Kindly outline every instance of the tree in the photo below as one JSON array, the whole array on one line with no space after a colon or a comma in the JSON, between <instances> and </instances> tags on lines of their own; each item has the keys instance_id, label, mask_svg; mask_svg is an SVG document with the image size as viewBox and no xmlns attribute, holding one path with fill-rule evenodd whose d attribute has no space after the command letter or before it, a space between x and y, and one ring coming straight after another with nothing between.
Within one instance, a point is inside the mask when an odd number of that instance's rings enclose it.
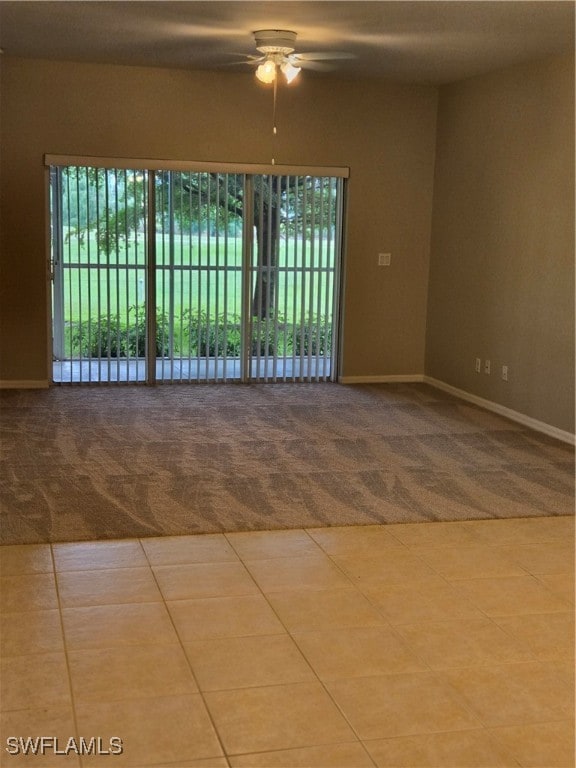
<instances>
[{"instance_id":1,"label":"tree","mask_svg":"<svg viewBox=\"0 0 576 768\"><path fill-rule=\"evenodd\" d=\"M308 236L314 235L315 230L332 225L332 209L324 211L317 204L319 199L334 199L335 190L329 177L266 175L256 175L254 179L253 192L252 223L255 233L256 255L256 276L252 298L251 313L253 317L264 319L274 316L278 284L278 264L280 240L282 235L293 234L299 231ZM231 220L245 225L244 216L247 209L244 198L244 176L237 174L162 172L162 187L170 192L162 197L162 208L164 216L171 194L173 208L184 212L184 217L194 215L197 222L210 221L227 230Z\"/></svg>"},{"instance_id":2,"label":"tree","mask_svg":"<svg viewBox=\"0 0 576 768\"><path fill-rule=\"evenodd\" d=\"M286 191L287 177L272 177L260 176L255 186L254 195L254 226L256 235L257 261L257 269L256 278L252 300L252 316L264 319L274 314L278 280L278 270L279 241L281 228L282 202Z\"/></svg>"},{"instance_id":3,"label":"tree","mask_svg":"<svg viewBox=\"0 0 576 768\"><path fill-rule=\"evenodd\" d=\"M98 248L108 256L116 250L121 242L127 240L131 232L138 231L142 226L146 216L146 200L145 173L118 169L70 166L62 169L61 181L62 187L62 205L63 223L68 229L68 237L72 234L78 236L80 242L84 242L86 233L90 230L95 230Z\"/></svg>"},{"instance_id":4,"label":"tree","mask_svg":"<svg viewBox=\"0 0 576 768\"><path fill-rule=\"evenodd\" d=\"M227 231L232 226L248 224L244 220L246 211L251 208L256 248L256 277L253 290L251 312L253 317L264 319L274 316L277 295L279 246L281 235L299 232L313 236L315 229L322 229L331 218L318 213L318 199L333 199L325 193L332 181L327 177L267 175L254 176L252 207L246 205L244 175L223 173L158 171L155 176L157 225L162 231L176 222L180 229L198 227L207 230ZM108 256L117 249L121 241L127 241L131 233L143 229L147 214L147 175L145 171L95 168L65 168L63 178L69 189L76 190L74 199L76 234L81 238L88 229L95 228L98 247Z\"/></svg>"}]
</instances>

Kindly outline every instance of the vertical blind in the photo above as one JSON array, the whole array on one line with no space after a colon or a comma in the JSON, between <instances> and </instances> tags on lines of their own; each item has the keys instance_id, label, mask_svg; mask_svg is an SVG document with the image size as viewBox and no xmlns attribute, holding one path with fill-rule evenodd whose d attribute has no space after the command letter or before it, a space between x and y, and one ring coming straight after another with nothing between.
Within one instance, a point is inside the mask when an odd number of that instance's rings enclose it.
<instances>
[{"instance_id":1,"label":"vertical blind","mask_svg":"<svg viewBox=\"0 0 576 768\"><path fill-rule=\"evenodd\" d=\"M341 265L344 175L305 172L280 173L277 167L267 173L232 172L214 169L151 167L151 163L85 165L47 157L50 174L54 381L63 383L126 382L324 381L335 378L338 341L339 278Z\"/></svg>"}]
</instances>

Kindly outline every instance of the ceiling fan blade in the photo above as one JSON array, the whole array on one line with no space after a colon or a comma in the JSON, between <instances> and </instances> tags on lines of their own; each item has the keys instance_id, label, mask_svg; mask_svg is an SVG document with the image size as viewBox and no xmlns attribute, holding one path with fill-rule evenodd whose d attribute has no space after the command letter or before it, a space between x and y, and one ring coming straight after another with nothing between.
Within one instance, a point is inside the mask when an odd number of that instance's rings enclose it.
<instances>
[{"instance_id":1,"label":"ceiling fan blade","mask_svg":"<svg viewBox=\"0 0 576 768\"><path fill-rule=\"evenodd\" d=\"M294 66L302 69L320 71L328 72L334 69L335 65L328 62L322 61L304 60L300 60L297 56L289 62Z\"/></svg>"},{"instance_id":2,"label":"ceiling fan blade","mask_svg":"<svg viewBox=\"0 0 576 768\"><path fill-rule=\"evenodd\" d=\"M244 65L255 66L261 63L265 60L265 57L260 55L256 56L251 54L235 53L229 53L224 55L239 57L232 60L220 63L219 66L233 66Z\"/></svg>"},{"instance_id":3,"label":"ceiling fan blade","mask_svg":"<svg viewBox=\"0 0 576 768\"><path fill-rule=\"evenodd\" d=\"M248 63L250 63L258 61L262 61L265 57L260 54L255 55L238 52L227 52L222 55L228 56L232 56L236 57L238 61L245 61Z\"/></svg>"},{"instance_id":4,"label":"ceiling fan blade","mask_svg":"<svg viewBox=\"0 0 576 768\"><path fill-rule=\"evenodd\" d=\"M250 66L257 66L259 62L258 61L234 60L236 61L227 62L218 64L218 66L227 67Z\"/></svg>"},{"instance_id":5,"label":"ceiling fan blade","mask_svg":"<svg viewBox=\"0 0 576 768\"><path fill-rule=\"evenodd\" d=\"M334 51L336 52L306 52L293 54L294 57L301 61L322 61L326 60L349 59L355 58L355 55L350 53Z\"/></svg>"}]
</instances>

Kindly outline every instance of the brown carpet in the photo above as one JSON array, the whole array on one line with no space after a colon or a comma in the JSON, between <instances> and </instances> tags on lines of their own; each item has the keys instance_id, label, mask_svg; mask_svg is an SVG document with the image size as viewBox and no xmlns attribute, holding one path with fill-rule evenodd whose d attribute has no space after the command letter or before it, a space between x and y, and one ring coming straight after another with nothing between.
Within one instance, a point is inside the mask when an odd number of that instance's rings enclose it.
<instances>
[{"instance_id":1,"label":"brown carpet","mask_svg":"<svg viewBox=\"0 0 576 768\"><path fill-rule=\"evenodd\" d=\"M573 448L424 385L240 384L236 385L59 387L43 391L0 391L2 439L0 495L1 543L10 544L320 526L560 515L574 514L574 453Z\"/></svg>"}]
</instances>

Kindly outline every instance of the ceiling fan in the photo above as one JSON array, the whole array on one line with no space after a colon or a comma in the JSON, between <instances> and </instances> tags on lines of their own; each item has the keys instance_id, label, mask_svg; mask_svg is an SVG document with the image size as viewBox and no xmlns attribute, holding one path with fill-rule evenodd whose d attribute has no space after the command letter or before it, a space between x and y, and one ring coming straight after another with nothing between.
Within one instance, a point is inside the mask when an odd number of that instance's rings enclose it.
<instances>
[{"instance_id":1,"label":"ceiling fan","mask_svg":"<svg viewBox=\"0 0 576 768\"><path fill-rule=\"evenodd\" d=\"M302 68L317 69L323 69L327 67L323 62L333 59L352 58L350 54L338 52L316 52L296 53L295 48L297 33L289 30L266 29L255 31L254 36L256 48L260 55L248 55L248 63L257 66L256 77L262 82L268 84L276 82L280 70L289 84L298 76Z\"/></svg>"},{"instance_id":2,"label":"ceiling fan","mask_svg":"<svg viewBox=\"0 0 576 768\"><path fill-rule=\"evenodd\" d=\"M253 32L258 55L247 54L242 62L256 67L256 77L263 83L273 85L272 133L274 138L277 134L276 119L276 108L278 77L280 71L289 84L298 76L302 68L317 69L325 69L330 67L325 63L331 59L353 58L350 54L338 52L316 52L296 53L295 49L297 33L289 30L271 29L265 29ZM276 161L272 156L272 166Z\"/></svg>"}]
</instances>

